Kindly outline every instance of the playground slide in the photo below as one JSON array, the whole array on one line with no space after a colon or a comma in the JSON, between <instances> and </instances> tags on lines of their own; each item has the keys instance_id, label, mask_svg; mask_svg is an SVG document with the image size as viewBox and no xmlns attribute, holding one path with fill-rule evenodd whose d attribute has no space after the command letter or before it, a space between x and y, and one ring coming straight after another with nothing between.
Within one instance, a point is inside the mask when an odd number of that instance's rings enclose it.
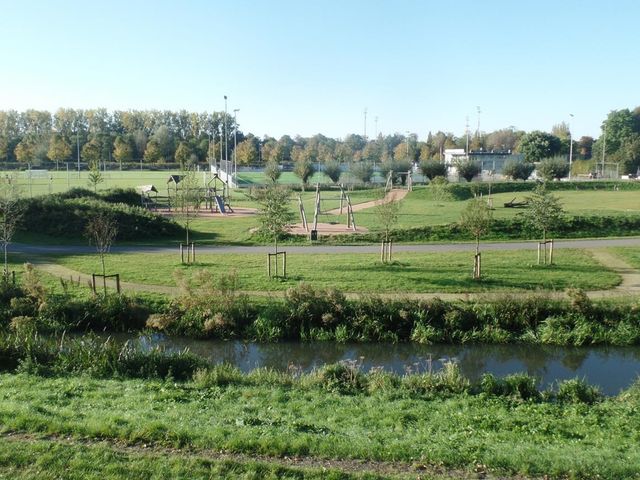
<instances>
[{"instance_id":1,"label":"playground slide","mask_svg":"<svg viewBox=\"0 0 640 480\"><path fill-rule=\"evenodd\" d=\"M225 206L223 200L221 196L217 195L214 198L219 211L220 211L220 213L226 214Z\"/></svg>"}]
</instances>

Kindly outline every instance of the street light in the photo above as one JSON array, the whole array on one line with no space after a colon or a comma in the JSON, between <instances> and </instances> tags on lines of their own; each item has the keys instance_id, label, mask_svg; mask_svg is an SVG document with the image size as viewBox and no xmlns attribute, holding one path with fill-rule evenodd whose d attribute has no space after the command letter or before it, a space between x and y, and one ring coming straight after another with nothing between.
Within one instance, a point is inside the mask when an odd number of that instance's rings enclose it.
<instances>
[{"instance_id":1,"label":"street light","mask_svg":"<svg viewBox=\"0 0 640 480\"><path fill-rule=\"evenodd\" d=\"M228 167L228 145L227 124L227 97L225 94L224 98L225 104L224 129L224 133L225 149L225 170L228 174L229 165Z\"/></svg>"},{"instance_id":2,"label":"street light","mask_svg":"<svg viewBox=\"0 0 640 480\"><path fill-rule=\"evenodd\" d=\"M409 138L410 132L408 131L406 131L406 139L405 137L406 143L406 155L407 161L409 158Z\"/></svg>"},{"instance_id":3,"label":"street light","mask_svg":"<svg viewBox=\"0 0 640 480\"><path fill-rule=\"evenodd\" d=\"M572 156L573 147L572 142L571 122L571 120L570 119L569 126L569 137L570 143L569 160L569 164L570 168L569 173L569 179L571 179ZM574 116L573 114L569 114L572 119Z\"/></svg>"},{"instance_id":4,"label":"street light","mask_svg":"<svg viewBox=\"0 0 640 480\"><path fill-rule=\"evenodd\" d=\"M79 137L79 130L77 126L76 127L76 131L77 149L77 161L78 177L80 180L80 156Z\"/></svg>"},{"instance_id":5,"label":"street light","mask_svg":"<svg viewBox=\"0 0 640 480\"><path fill-rule=\"evenodd\" d=\"M235 181L237 186L237 152L236 154L237 146L237 112L241 110L237 109L233 109L234 115L234 140L233 161L234 163L233 168L234 166L233 171L234 180Z\"/></svg>"}]
</instances>

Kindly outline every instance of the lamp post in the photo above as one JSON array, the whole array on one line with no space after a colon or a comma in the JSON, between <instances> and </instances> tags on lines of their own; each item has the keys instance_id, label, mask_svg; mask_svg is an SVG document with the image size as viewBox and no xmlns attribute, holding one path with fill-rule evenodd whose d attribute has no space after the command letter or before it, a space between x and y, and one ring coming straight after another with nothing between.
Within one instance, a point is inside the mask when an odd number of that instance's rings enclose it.
<instances>
[{"instance_id":1,"label":"lamp post","mask_svg":"<svg viewBox=\"0 0 640 480\"><path fill-rule=\"evenodd\" d=\"M569 123L569 139L570 143L569 158L569 168L570 166L569 175L569 179L571 179L572 160L573 144L572 140L571 123ZM573 114L569 114L572 119L574 116Z\"/></svg>"},{"instance_id":2,"label":"lamp post","mask_svg":"<svg viewBox=\"0 0 640 480\"><path fill-rule=\"evenodd\" d=\"M234 181L237 185L237 152L236 154L237 146L237 113L240 109L235 109L233 110L234 114L234 139L233 162L233 173Z\"/></svg>"},{"instance_id":3,"label":"lamp post","mask_svg":"<svg viewBox=\"0 0 640 480\"><path fill-rule=\"evenodd\" d=\"M76 126L76 130L77 150L77 161L78 177L80 180L80 156L79 137L79 130Z\"/></svg>"},{"instance_id":4,"label":"lamp post","mask_svg":"<svg viewBox=\"0 0 640 480\"><path fill-rule=\"evenodd\" d=\"M406 143L406 155L407 161L409 158L409 138L410 132L408 131L406 131L406 139L405 137Z\"/></svg>"},{"instance_id":5,"label":"lamp post","mask_svg":"<svg viewBox=\"0 0 640 480\"><path fill-rule=\"evenodd\" d=\"M224 98L225 104L224 126L224 131L225 153L225 171L228 173L229 168L228 163L228 145L227 124L227 97L225 94Z\"/></svg>"}]
</instances>

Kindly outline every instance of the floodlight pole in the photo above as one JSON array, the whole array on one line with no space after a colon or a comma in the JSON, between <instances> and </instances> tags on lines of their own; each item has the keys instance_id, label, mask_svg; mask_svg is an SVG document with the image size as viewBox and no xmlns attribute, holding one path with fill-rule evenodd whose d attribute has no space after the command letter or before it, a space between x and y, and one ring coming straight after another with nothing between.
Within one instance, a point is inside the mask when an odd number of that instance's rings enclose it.
<instances>
[{"instance_id":1,"label":"floodlight pole","mask_svg":"<svg viewBox=\"0 0 640 480\"><path fill-rule=\"evenodd\" d=\"M235 109L233 110L234 114L234 139L233 162L233 173L234 181L237 186L237 152L236 154L237 146L237 113L240 109Z\"/></svg>"},{"instance_id":2,"label":"floodlight pole","mask_svg":"<svg viewBox=\"0 0 640 480\"><path fill-rule=\"evenodd\" d=\"M573 149L572 140L571 123L569 123L569 139L570 143L569 158L569 168L570 166L569 173L569 179L571 179L572 159L572 155ZM570 114L570 117L573 118L574 114Z\"/></svg>"},{"instance_id":3,"label":"floodlight pole","mask_svg":"<svg viewBox=\"0 0 640 480\"><path fill-rule=\"evenodd\" d=\"M77 148L77 161L78 177L80 180L80 156L79 137L79 131L77 128L76 132Z\"/></svg>"},{"instance_id":4,"label":"floodlight pole","mask_svg":"<svg viewBox=\"0 0 640 480\"><path fill-rule=\"evenodd\" d=\"M228 145L227 124L227 97L225 94L224 98L225 104L224 126L224 131L225 151L225 170L228 174Z\"/></svg>"}]
</instances>

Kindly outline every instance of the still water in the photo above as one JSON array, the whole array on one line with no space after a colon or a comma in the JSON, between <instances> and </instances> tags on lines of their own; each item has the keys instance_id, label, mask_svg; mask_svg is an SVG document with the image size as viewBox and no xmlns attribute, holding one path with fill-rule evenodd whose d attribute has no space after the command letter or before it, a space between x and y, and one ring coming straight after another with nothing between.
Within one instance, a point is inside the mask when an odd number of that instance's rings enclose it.
<instances>
[{"instance_id":1,"label":"still water","mask_svg":"<svg viewBox=\"0 0 640 480\"><path fill-rule=\"evenodd\" d=\"M397 373L434 371L440 369L444 361L455 361L459 366L463 375L473 381L478 380L483 373L489 372L501 377L512 373L525 372L540 379L540 388L551 387L556 381L578 377L599 386L605 395L615 395L635 381L640 373L640 347L562 347L531 345L420 345L408 343L404 344L339 344L327 342L305 343L275 343L263 344L232 341L202 341L158 335L150 335L133 340L145 347L160 346L169 350L188 350L214 363L229 363L246 372L259 367L267 367L279 370L294 368L304 371L309 371L327 364L342 361L358 361L365 372L374 367L381 367L388 371Z\"/></svg>"}]
</instances>

